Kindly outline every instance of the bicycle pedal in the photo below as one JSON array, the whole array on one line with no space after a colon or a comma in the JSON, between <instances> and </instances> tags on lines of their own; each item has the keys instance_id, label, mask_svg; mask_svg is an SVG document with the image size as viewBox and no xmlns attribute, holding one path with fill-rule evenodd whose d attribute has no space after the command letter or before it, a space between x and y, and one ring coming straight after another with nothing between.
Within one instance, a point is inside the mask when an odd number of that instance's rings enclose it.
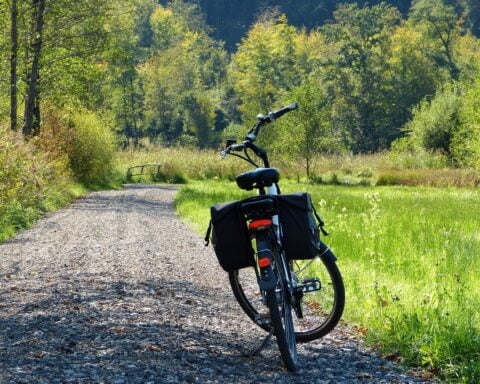
<instances>
[{"instance_id":1,"label":"bicycle pedal","mask_svg":"<svg viewBox=\"0 0 480 384\"><path fill-rule=\"evenodd\" d=\"M258 314L255 318L255 323L260 326L271 325L271 320L270 315L266 314Z\"/></svg>"},{"instance_id":2,"label":"bicycle pedal","mask_svg":"<svg viewBox=\"0 0 480 384\"><path fill-rule=\"evenodd\" d=\"M311 278L313 279L303 280L301 285L302 290L304 293L316 291L321 290L321 284L320 279L316 278Z\"/></svg>"}]
</instances>

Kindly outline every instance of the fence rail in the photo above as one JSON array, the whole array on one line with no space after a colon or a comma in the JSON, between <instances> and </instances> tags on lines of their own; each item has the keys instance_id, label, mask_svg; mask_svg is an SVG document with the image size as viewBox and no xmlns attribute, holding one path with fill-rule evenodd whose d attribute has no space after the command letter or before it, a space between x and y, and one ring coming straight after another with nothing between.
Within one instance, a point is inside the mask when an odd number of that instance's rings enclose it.
<instances>
[{"instance_id":1,"label":"fence rail","mask_svg":"<svg viewBox=\"0 0 480 384\"><path fill-rule=\"evenodd\" d=\"M142 164L144 165L140 165L129 167L127 170L127 180L132 178L134 176L141 176L147 174L154 174L159 175L160 173L161 168L161 164ZM145 172L145 170L149 170L151 169L154 168L155 172ZM139 168L139 173L132 173Z\"/></svg>"}]
</instances>

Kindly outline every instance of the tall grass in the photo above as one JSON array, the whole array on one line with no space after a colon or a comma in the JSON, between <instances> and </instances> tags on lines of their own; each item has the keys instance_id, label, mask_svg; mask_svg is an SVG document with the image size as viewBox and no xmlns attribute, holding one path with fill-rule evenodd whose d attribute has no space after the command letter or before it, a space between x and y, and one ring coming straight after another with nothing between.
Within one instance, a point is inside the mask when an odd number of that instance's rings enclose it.
<instances>
[{"instance_id":1,"label":"tall grass","mask_svg":"<svg viewBox=\"0 0 480 384\"><path fill-rule=\"evenodd\" d=\"M445 187L455 186L462 187L472 187L480 185L479 171L449 168L441 156L424 154L415 156L404 153L387 152L371 155L348 155L319 157L313 160L309 182L319 184L370 185L421 185ZM137 165L150 164L161 164L161 170L157 175L155 167L149 168L150 173L143 177L135 176L129 181L145 181L152 180L180 182L184 182L189 179L196 180L223 179L234 180L237 174L250 168L246 163L230 159L221 161L218 150L198 150L182 148L162 148L155 147L136 150L118 151L115 163L117 172L125 178L128 167ZM273 154L273 165L281 170L282 177L298 181L307 181L305 164L301 159L295 159Z\"/></svg>"},{"instance_id":2,"label":"tall grass","mask_svg":"<svg viewBox=\"0 0 480 384\"><path fill-rule=\"evenodd\" d=\"M283 192L307 190L312 194L314 202L327 224L327 228L332 235L324 240L332 247L339 260L339 266L344 276L347 292L346 319L361 325L368 341L380 346L387 353L407 363L425 367L446 380L457 382L480 383L480 286L477 281L480 268L480 222L478 216L480 209L480 191L465 189L442 189L419 187L363 187L323 186L285 182ZM179 213L194 225L197 230L205 229L208 219L208 207L213 203L235 200L248 195L227 182L194 182L180 190L176 203Z\"/></svg>"}]
</instances>

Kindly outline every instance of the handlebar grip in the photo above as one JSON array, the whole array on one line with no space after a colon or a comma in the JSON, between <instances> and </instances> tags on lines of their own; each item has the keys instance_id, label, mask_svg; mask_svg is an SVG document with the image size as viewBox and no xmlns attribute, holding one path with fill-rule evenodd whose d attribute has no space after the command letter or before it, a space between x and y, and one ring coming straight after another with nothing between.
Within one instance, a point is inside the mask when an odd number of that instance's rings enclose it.
<instances>
[{"instance_id":1,"label":"handlebar grip","mask_svg":"<svg viewBox=\"0 0 480 384\"><path fill-rule=\"evenodd\" d=\"M237 152L241 151L245 148L244 144L234 144L230 146L230 150L233 151L237 151Z\"/></svg>"},{"instance_id":2,"label":"handlebar grip","mask_svg":"<svg viewBox=\"0 0 480 384\"><path fill-rule=\"evenodd\" d=\"M232 145L228 145L225 149L220 152L222 158L224 158L232 151L236 151L238 152L243 150L244 148L244 144L230 144Z\"/></svg>"},{"instance_id":3,"label":"handlebar grip","mask_svg":"<svg viewBox=\"0 0 480 384\"><path fill-rule=\"evenodd\" d=\"M299 106L298 103L293 103L293 104L286 106L275 112L271 112L267 115L269 116L270 120L274 120L280 117L286 113L294 110L298 109Z\"/></svg>"}]
</instances>

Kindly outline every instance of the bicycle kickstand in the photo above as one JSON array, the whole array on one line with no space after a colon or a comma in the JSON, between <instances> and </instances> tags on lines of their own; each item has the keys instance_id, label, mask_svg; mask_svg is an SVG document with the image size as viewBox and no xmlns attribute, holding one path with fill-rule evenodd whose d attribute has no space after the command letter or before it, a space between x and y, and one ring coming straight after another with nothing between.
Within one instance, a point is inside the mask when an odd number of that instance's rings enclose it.
<instances>
[{"instance_id":1,"label":"bicycle kickstand","mask_svg":"<svg viewBox=\"0 0 480 384\"><path fill-rule=\"evenodd\" d=\"M254 349L249 352L243 354L244 357L246 357L250 358L259 354L262 349L266 346L268 342L271 338L274 332L273 326L269 333Z\"/></svg>"}]
</instances>

